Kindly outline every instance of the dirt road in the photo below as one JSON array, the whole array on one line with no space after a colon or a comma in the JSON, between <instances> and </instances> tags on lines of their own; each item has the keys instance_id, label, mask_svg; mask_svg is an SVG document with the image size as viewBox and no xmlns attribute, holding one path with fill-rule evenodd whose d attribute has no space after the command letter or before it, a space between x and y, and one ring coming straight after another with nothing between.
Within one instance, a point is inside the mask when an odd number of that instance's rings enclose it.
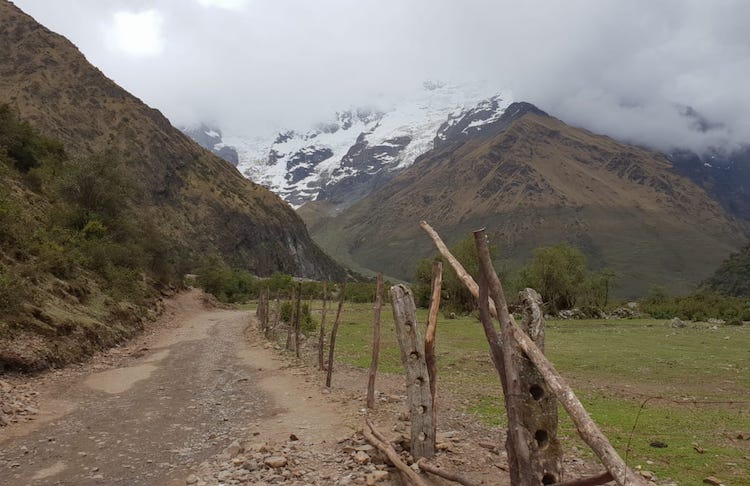
<instances>
[{"instance_id":1,"label":"dirt road","mask_svg":"<svg viewBox=\"0 0 750 486\"><path fill-rule=\"evenodd\" d=\"M113 367L92 364L89 369L44 380L39 383L40 413L34 421L0 429L0 485L55 484L75 485L94 484L152 485L185 484L186 478L197 465L224 450L235 437L255 437L259 440L275 440L303 430L308 444L338 439L352 433L353 427L329 405L317 386L312 386L302 377L281 369L285 364L259 342L247 339L246 329L250 321L250 313L232 310L205 310L196 291L181 295L170 303L167 314L151 334L143 336L120 351Z\"/></svg>"}]
</instances>

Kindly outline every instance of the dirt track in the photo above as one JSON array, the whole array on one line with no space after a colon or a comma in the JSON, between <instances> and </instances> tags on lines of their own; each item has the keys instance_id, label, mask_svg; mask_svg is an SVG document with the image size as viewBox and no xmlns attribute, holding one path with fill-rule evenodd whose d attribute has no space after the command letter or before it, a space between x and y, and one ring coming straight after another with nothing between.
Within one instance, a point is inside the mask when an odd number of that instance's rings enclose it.
<instances>
[{"instance_id":1,"label":"dirt track","mask_svg":"<svg viewBox=\"0 0 750 486\"><path fill-rule=\"evenodd\" d=\"M318 388L305 383L304 377L282 370L283 363L259 342L248 342L244 331L250 321L249 312L203 309L198 292L189 292L169 303L167 313L154 332L114 352L114 366L94 362L75 372L63 372L39 381L40 413L34 421L0 429L0 485L47 484L111 484L146 485L185 484L186 477L201 462L221 452L237 436L255 436L259 441L279 440L293 432L304 431L308 443L329 441L350 435L354 429L332 409Z\"/></svg>"}]
</instances>

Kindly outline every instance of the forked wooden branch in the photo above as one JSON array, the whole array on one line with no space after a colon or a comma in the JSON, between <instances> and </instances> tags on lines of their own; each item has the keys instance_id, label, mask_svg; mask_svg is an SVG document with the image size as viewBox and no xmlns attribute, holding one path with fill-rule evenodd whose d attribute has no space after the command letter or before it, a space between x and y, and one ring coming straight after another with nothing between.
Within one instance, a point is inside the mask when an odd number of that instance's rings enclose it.
<instances>
[{"instance_id":1,"label":"forked wooden branch","mask_svg":"<svg viewBox=\"0 0 750 486\"><path fill-rule=\"evenodd\" d=\"M581 478L573 480L555 483L551 486L597 486L605 484L612 481L613 478L610 472L606 472L595 476L585 478Z\"/></svg>"},{"instance_id":2,"label":"forked wooden branch","mask_svg":"<svg viewBox=\"0 0 750 486\"><path fill-rule=\"evenodd\" d=\"M489 286L490 296L494 302L500 316L501 327L507 328L512 336L527 356L542 374L548 386L558 398L576 426L580 436L596 454L616 482L621 486L643 486L647 484L644 479L629 469L625 463L591 418L573 391L531 339L523 332L509 313L500 282L490 260L488 251L480 249L480 245L487 245L485 231L481 230L475 233L475 239L477 243L480 263L484 274L489 280Z\"/></svg>"},{"instance_id":3,"label":"forked wooden branch","mask_svg":"<svg viewBox=\"0 0 750 486\"><path fill-rule=\"evenodd\" d=\"M384 436L377 431L368 417L366 421L367 428L363 429L363 434L370 443L384 453L388 459L399 471L407 483L417 486L428 486L427 482L422 478L402 460Z\"/></svg>"},{"instance_id":4,"label":"forked wooden branch","mask_svg":"<svg viewBox=\"0 0 750 486\"><path fill-rule=\"evenodd\" d=\"M476 483L466 478L458 473L451 472L429 463L424 459L420 459L417 463L420 469L424 471L441 477L448 480L467 486L480 486L479 483Z\"/></svg>"},{"instance_id":5,"label":"forked wooden branch","mask_svg":"<svg viewBox=\"0 0 750 486\"><path fill-rule=\"evenodd\" d=\"M479 286L470 274L468 274L462 265L451 253L436 231L425 221L421 221L420 226L431 238L439 252L448 262L456 272L458 276L470 292L475 298L479 298ZM497 318L497 314L494 303L490 301L489 306L491 315Z\"/></svg>"},{"instance_id":6,"label":"forked wooden branch","mask_svg":"<svg viewBox=\"0 0 750 486\"><path fill-rule=\"evenodd\" d=\"M520 368L515 361L516 349L515 340L508 325L503 325L503 316L507 320L508 313L507 306L496 301L496 308L501 316L500 355L503 363L501 377L503 387L508 424L506 446L510 468L511 482L514 486L533 486L539 483L535 475L535 469L532 464L531 432L524 427L524 394L526 390L522 389L523 380L520 375ZM480 289L486 286L487 290L482 289L481 295L488 291L491 296L495 294L492 283L493 279L497 280L497 276L491 263L486 237L483 232L475 232L476 246L480 262L490 261L490 266L480 265ZM489 324L493 329L495 325Z\"/></svg>"}]
</instances>

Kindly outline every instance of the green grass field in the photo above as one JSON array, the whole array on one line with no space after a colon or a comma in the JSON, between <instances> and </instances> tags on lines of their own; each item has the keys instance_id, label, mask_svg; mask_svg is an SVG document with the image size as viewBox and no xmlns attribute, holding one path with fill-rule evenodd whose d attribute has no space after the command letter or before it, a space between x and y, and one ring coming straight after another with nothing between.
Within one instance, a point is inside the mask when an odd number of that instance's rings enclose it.
<instances>
[{"instance_id":1,"label":"green grass field","mask_svg":"<svg viewBox=\"0 0 750 486\"><path fill-rule=\"evenodd\" d=\"M750 326L711 326L703 323L689 324L686 328L672 329L664 320L548 321L547 328L547 355L574 389L594 419L632 467L639 466L654 473L661 479L669 478L683 485L701 484L703 478L714 475L728 485L750 485ZM488 349L480 324L473 318L443 319L438 324L436 343L440 389L463 394L468 398L467 410L489 425L503 425L505 420L499 381L489 359ZM372 305L346 303L337 341L336 359L363 368L369 367L373 316ZM383 308L380 372L402 373L390 307ZM589 453L564 410L560 409L560 435L566 452L576 447L579 455ZM419 310L420 323L425 324L426 310ZM649 444L658 441L668 446L656 449ZM314 307L314 316L319 320L320 306L318 302Z\"/></svg>"}]
</instances>

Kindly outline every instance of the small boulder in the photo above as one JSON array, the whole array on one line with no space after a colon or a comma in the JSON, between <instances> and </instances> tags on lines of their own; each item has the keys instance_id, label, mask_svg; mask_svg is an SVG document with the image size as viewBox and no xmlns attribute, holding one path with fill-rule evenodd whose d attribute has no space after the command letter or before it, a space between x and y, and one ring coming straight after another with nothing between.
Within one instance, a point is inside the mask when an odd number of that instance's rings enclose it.
<instances>
[{"instance_id":1,"label":"small boulder","mask_svg":"<svg viewBox=\"0 0 750 486\"><path fill-rule=\"evenodd\" d=\"M362 451L356 451L356 452L353 457L355 462L360 465L364 465L370 461L370 457L366 452Z\"/></svg>"},{"instance_id":2,"label":"small boulder","mask_svg":"<svg viewBox=\"0 0 750 486\"><path fill-rule=\"evenodd\" d=\"M376 470L366 475L366 483L368 486L372 486L379 482L387 480L390 474L386 471L380 470Z\"/></svg>"},{"instance_id":3,"label":"small boulder","mask_svg":"<svg viewBox=\"0 0 750 486\"><path fill-rule=\"evenodd\" d=\"M688 325L685 322L680 319L676 317L669 321L669 326L672 328L684 328Z\"/></svg>"},{"instance_id":4,"label":"small boulder","mask_svg":"<svg viewBox=\"0 0 750 486\"><path fill-rule=\"evenodd\" d=\"M240 444L239 441L235 440L225 449L225 451L231 458L235 457L242 452L243 452L243 448Z\"/></svg>"},{"instance_id":5,"label":"small boulder","mask_svg":"<svg viewBox=\"0 0 750 486\"><path fill-rule=\"evenodd\" d=\"M286 457L280 456L271 456L264 459L264 464L269 467L274 468L274 469L283 467L287 465L288 461Z\"/></svg>"}]
</instances>

